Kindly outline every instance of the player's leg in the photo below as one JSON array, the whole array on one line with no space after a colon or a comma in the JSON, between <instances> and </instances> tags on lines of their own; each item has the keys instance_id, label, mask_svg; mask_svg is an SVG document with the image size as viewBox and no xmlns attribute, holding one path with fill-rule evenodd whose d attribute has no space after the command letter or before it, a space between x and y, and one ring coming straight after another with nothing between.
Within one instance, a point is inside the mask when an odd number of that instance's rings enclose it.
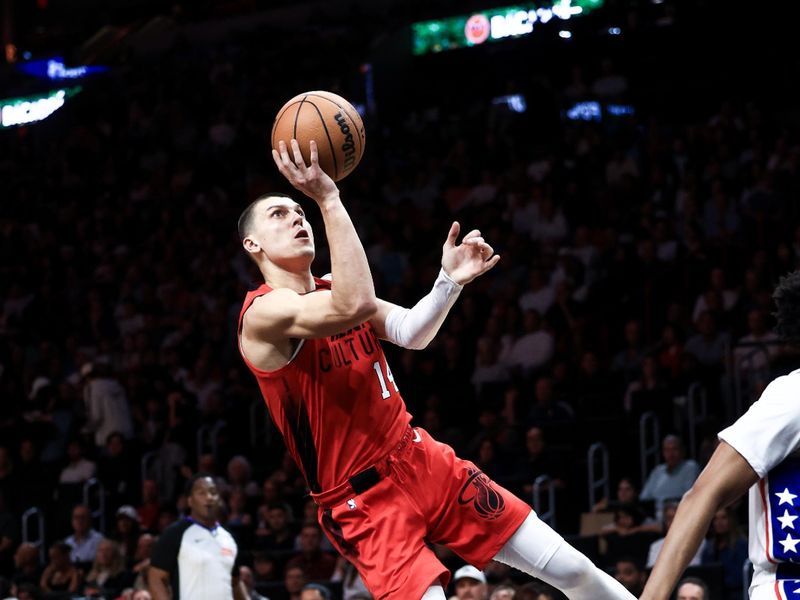
<instances>
[{"instance_id":1,"label":"player's leg","mask_svg":"<svg viewBox=\"0 0 800 600\"><path fill-rule=\"evenodd\" d=\"M615 579L595 566L589 559L570 545L557 533L541 520L532 512L494 558L498 561L518 569L542 580L559 589L572 600L589 600L634 599L632 595Z\"/></svg>"},{"instance_id":2,"label":"player's leg","mask_svg":"<svg viewBox=\"0 0 800 600\"><path fill-rule=\"evenodd\" d=\"M428 588L420 600L447 600L447 598L443 588L439 585L435 585Z\"/></svg>"}]
</instances>

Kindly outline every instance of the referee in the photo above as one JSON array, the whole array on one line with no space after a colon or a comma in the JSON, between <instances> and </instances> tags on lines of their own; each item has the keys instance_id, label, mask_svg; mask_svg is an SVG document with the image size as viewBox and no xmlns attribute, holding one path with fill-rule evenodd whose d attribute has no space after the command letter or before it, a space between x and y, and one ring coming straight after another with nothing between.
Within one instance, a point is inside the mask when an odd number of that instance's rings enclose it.
<instances>
[{"instance_id":1,"label":"referee","mask_svg":"<svg viewBox=\"0 0 800 600\"><path fill-rule=\"evenodd\" d=\"M238 548L233 538L216 520L221 500L212 476L203 473L194 475L187 483L186 492L191 515L171 525L162 533L152 552L151 564L148 574L148 586L154 600L166 600L223 599L246 600L247 596L238 576L238 565L235 566Z\"/></svg>"}]
</instances>

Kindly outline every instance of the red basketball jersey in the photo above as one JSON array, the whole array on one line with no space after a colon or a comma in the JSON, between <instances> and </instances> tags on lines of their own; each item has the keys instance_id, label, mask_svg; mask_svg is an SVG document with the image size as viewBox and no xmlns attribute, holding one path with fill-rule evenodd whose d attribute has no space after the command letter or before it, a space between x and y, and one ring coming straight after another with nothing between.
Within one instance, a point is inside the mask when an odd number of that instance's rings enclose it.
<instances>
[{"instance_id":1,"label":"red basketball jersey","mask_svg":"<svg viewBox=\"0 0 800 600\"><path fill-rule=\"evenodd\" d=\"M274 371L261 370L248 361L239 347L246 364L255 375L273 421L282 433L287 447L303 473L310 490L315 493L337 486L350 477L372 465L389 451L401 438L411 419L395 383L376 334L369 322L329 337L303 340L288 364ZM256 298L273 291L265 284L247 294L239 318L238 333L240 337L244 314ZM316 291L330 289L330 281L315 278Z\"/></svg>"}]
</instances>

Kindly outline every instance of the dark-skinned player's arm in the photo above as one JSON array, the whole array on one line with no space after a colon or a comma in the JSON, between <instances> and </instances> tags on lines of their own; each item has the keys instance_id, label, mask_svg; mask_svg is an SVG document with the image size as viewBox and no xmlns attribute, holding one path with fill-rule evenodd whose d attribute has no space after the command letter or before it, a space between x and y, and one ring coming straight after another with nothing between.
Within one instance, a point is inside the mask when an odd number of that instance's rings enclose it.
<instances>
[{"instance_id":1,"label":"dark-skinned player's arm","mask_svg":"<svg viewBox=\"0 0 800 600\"><path fill-rule=\"evenodd\" d=\"M330 249L332 273L336 283L331 290L302 295L290 289L280 288L255 300L244 316L244 334L269 341L276 341L289 338L314 338L328 336L365 322L374 315L377 307L373 281L364 249L351 220L340 198L336 183L319 167L316 143L312 141L310 150L311 164L307 166L304 162L296 140L291 140L293 161L284 142L280 142L279 151L273 150L273 158L279 170L294 187L315 201L320 208Z\"/></svg>"},{"instance_id":2,"label":"dark-skinned player's arm","mask_svg":"<svg viewBox=\"0 0 800 600\"><path fill-rule=\"evenodd\" d=\"M689 491L684 495L640 600L669 600L676 584L696 552L707 531L716 511L727 506L742 495L760 479L747 460L725 441L721 441L707 465Z\"/></svg>"},{"instance_id":3,"label":"dark-skinned player's arm","mask_svg":"<svg viewBox=\"0 0 800 600\"><path fill-rule=\"evenodd\" d=\"M376 313L371 322L378 336L399 346L412 349L423 349L428 345L438 331L459 295L463 286L494 267L500 259L500 255L493 255L493 248L482 238L479 230L474 230L465 235L460 244L456 243L460 230L459 222L453 222L443 247L442 267L431 292L419 301L410 310L378 298Z\"/></svg>"}]
</instances>

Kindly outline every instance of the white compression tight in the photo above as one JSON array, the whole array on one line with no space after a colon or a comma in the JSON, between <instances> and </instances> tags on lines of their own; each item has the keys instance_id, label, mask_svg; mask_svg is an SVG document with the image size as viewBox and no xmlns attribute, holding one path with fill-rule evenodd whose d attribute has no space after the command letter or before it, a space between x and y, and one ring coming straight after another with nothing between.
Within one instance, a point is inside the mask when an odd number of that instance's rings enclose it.
<instances>
[{"instance_id":1,"label":"white compression tight","mask_svg":"<svg viewBox=\"0 0 800 600\"><path fill-rule=\"evenodd\" d=\"M493 559L511 566L550 584L560 590L571 600L637 600L617 580L598 568L587 558L571 546L557 533L541 520L532 511L520 527ZM431 586L421 600L447 600L441 586Z\"/></svg>"},{"instance_id":2,"label":"white compression tight","mask_svg":"<svg viewBox=\"0 0 800 600\"><path fill-rule=\"evenodd\" d=\"M571 600L635 600L634 596L627 591L617 580L598 568L587 558L571 546L557 533L531 512L517 531L495 557L497 561L511 566L542 580L559 589Z\"/></svg>"},{"instance_id":3,"label":"white compression tight","mask_svg":"<svg viewBox=\"0 0 800 600\"><path fill-rule=\"evenodd\" d=\"M448 600L443 589L440 585L430 586L423 596L421 600Z\"/></svg>"}]
</instances>

